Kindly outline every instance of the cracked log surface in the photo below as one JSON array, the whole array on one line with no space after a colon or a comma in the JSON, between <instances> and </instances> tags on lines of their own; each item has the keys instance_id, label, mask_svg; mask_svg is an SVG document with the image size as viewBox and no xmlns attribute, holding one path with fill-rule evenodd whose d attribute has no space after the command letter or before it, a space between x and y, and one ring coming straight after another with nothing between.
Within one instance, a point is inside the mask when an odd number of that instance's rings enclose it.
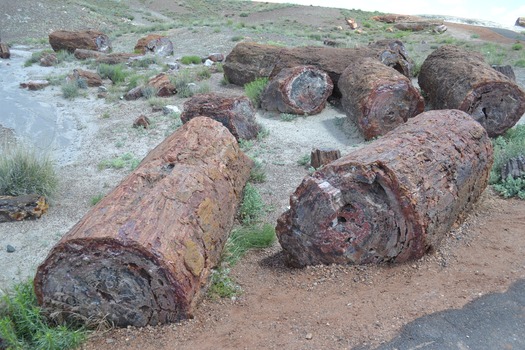
<instances>
[{"instance_id":1,"label":"cracked log surface","mask_svg":"<svg viewBox=\"0 0 525 350\"><path fill-rule=\"evenodd\" d=\"M106 319L118 326L140 326L162 324L190 317L193 309L206 289L210 271L218 262L231 227L244 185L248 178L252 162L239 148L236 140L226 128L210 118L201 117L193 119L171 135L148 154L136 169L82 218L57 244L39 267L34 281L35 291L40 304L65 314L74 313L97 319Z\"/></svg>"},{"instance_id":2,"label":"cracked log surface","mask_svg":"<svg viewBox=\"0 0 525 350\"><path fill-rule=\"evenodd\" d=\"M479 53L464 50L454 46L442 46L427 57L422 66L418 79L419 85L426 94L433 109L459 109L466 112L485 127L490 137L502 135L505 131L514 126L525 112L525 92L511 79L497 71L487 64Z\"/></svg>"},{"instance_id":3,"label":"cracked log surface","mask_svg":"<svg viewBox=\"0 0 525 350\"><path fill-rule=\"evenodd\" d=\"M458 110L439 110L422 113L379 139L329 164L304 179L290 199L290 209L279 218L276 230L280 242L290 265L298 267L319 264L359 264L389 262L401 262L419 258L438 245L455 221L462 218L486 187L493 158L491 142L484 128L467 114Z\"/></svg>"},{"instance_id":4,"label":"cracked log surface","mask_svg":"<svg viewBox=\"0 0 525 350\"><path fill-rule=\"evenodd\" d=\"M284 69L270 81L261 95L261 107L269 111L277 111L283 113L288 113L302 115L306 114L311 115L318 114L324 109L328 97L332 94L333 88L333 84L329 76L323 71L311 66L297 66L289 69Z\"/></svg>"},{"instance_id":5,"label":"cracked log surface","mask_svg":"<svg viewBox=\"0 0 525 350\"><path fill-rule=\"evenodd\" d=\"M339 80L339 86L342 95L341 102L346 115L356 123L366 140L385 134L406 121L424 111L424 99L408 78L392 68L385 65L374 59L366 58L351 63L345 70Z\"/></svg>"},{"instance_id":6,"label":"cracked log surface","mask_svg":"<svg viewBox=\"0 0 525 350\"><path fill-rule=\"evenodd\" d=\"M35 219L40 218L43 214L47 212L48 204L45 197L35 194L29 194L31 195L11 196L0 196L0 222L17 221L28 219Z\"/></svg>"}]
</instances>

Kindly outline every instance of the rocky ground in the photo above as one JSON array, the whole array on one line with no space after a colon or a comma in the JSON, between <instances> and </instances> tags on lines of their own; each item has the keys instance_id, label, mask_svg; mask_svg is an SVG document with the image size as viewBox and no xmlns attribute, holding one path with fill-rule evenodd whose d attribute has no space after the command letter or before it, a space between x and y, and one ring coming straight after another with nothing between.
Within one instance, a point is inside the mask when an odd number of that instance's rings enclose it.
<instances>
[{"instance_id":1,"label":"rocky ground","mask_svg":"<svg viewBox=\"0 0 525 350\"><path fill-rule=\"evenodd\" d=\"M522 232L525 221L525 201L503 200L487 189L477 206L463 223L458 223L445 239L441 248L420 260L395 266L319 266L299 270L286 267L278 243L268 249L252 252L231 270L231 275L244 291L240 296L230 299L204 299L193 319L175 324L157 327L119 329L94 334L83 349L217 349L268 349L371 348L395 336L402 326L418 317L442 310L460 307L484 294L506 290L512 282L525 277L525 237ZM131 1L131 7L105 8L99 1L79 2L39 1L22 0L0 5L1 38L12 44L13 59L0 61L1 82L4 96L9 96L22 81L65 74L77 66L78 61L51 68L23 67L24 61L34 52L46 47L41 38L54 29L100 28L114 34L114 51L132 52L135 41L145 33L131 33L129 25L139 28L175 21L176 27L154 31L166 34L174 43L176 56L167 59L173 61L184 55L205 55L211 52L229 52L239 39L288 45L321 44L324 37L329 37L346 46L359 46L387 34L381 31L368 36L347 35L336 27L345 25L342 10L305 7L257 7L236 2L218 8L192 7L196 4L211 5L205 1L175 2L161 0ZM99 162L129 153L139 160L178 125L178 121L152 109L147 100L125 101L118 99L118 91L109 95L117 98L98 99L96 87L74 100L64 100L58 86L35 92L23 92L22 98L50 109L56 126L51 139L64 135L63 143L51 142L46 149L55 157L61 182L59 192L47 214L38 221L0 224L0 246L13 245L15 253L0 252L0 289L5 292L16 282L32 277L35 269L50 249L91 207L91 199L114 188L130 170L98 169ZM329 105L320 115L284 122L277 114L259 111L256 119L267 128L270 134L246 151L262 162L267 175L266 182L257 186L269 208L265 221L273 225L288 205L289 196L309 171L296 162L314 147L336 147L344 154L362 144L363 139L337 106ZM485 28L449 24L449 30L443 35L415 34L402 38L416 60L421 62L432 49L444 43L467 41L469 45L501 46L509 63L515 62L519 54L510 48L517 41ZM209 80L197 82L225 94L240 95L244 93L241 87L221 84L222 74L216 71ZM130 126L139 114L147 114L154 122L154 127L143 132ZM4 143L30 142L29 135L18 135L3 127L0 134ZM515 68L519 83L525 87L525 69ZM175 96L168 103L182 108L185 99ZM35 113L28 122L39 126L39 114ZM45 20L35 21L43 13ZM12 100L0 100L11 106Z\"/></svg>"}]
</instances>

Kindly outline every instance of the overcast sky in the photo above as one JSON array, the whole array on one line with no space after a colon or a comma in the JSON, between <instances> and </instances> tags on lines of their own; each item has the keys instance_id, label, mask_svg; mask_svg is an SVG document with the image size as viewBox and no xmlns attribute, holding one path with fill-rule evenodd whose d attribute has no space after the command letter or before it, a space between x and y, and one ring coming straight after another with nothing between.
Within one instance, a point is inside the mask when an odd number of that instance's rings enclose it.
<instances>
[{"instance_id":1,"label":"overcast sky","mask_svg":"<svg viewBox=\"0 0 525 350\"><path fill-rule=\"evenodd\" d=\"M400 1L358 0L354 1L350 0L345 1L337 0L265 0L269 2L280 2L332 7L353 9L359 9L367 11L376 11L400 14L425 14L446 15L492 21L508 27L513 25L518 17L525 17L525 1L523 0L458 0L406 1Z\"/></svg>"}]
</instances>

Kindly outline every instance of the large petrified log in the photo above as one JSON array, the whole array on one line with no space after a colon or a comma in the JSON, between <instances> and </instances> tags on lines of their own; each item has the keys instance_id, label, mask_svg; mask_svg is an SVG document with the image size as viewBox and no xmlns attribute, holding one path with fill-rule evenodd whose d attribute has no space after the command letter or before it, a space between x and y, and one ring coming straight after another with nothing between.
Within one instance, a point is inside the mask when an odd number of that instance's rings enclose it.
<instances>
[{"instance_id":1,"label":"large petrified log","mask_svg":"<svg viewBox=\"0 0 525 350\"><path fill-rule=\"evenodd\" d=\"M388 262L401 262L422 257L427 251L437 247L454 222L465 214L487 186L488 178L493 159L491 142L484 128L466 113L458 110L438 110L423 113L400 126L383 137L327 165L312 175L305 178L290 199L290 209L279 218L277 226L277 235L290 264L298 267L317 264L358 264Z\"/></svg>"},{"instance_id":2,"label":"large petrified log","mask_svg":"<svg viewBox=\"0 0 525 350\"><path fill-rule=\"evenodd\" d=\"M139 326L160 324L190 317L196 304L205 291L210 271L218 262L235 214L244 184L248 178L252 162L240 150L234 137L218 122L203 117L194 119L175 132L147 155L135 171L85 215L58 243L39 267L34 281L35 291L40 304L67 315L71 313L108 320L118 326L134 325Z\"/></svg>"},{"instance_id":3,"label":"large petrified log","mask_svg":"<svg viewBox=\"0 0 525 350\"><path fill-rule=\"evenodd\" d=\"M485 62L481 54L448 45L435 50L427 57L422 66L418 79L419 85L426 94L433 109L459 109L466 112L485 127L490 137L494 137L502 134L517 123L525 111L525 92L513 81L503 74L498 72Z\"/></svg>"},{"instance_id":4,"label":"large petrified log","mask_svg":"<svg viewBox=\"0 0 525 350\"><path fill-rule=\"evenodd\" d=\"M58 30L49 34L49 42L54 51L66 50L72 53L74 53L76 49L80 49L93 50L103 52L107 52L111 51L111 45L109 37L105 34L96 30L74 31Z\"/></svg>"},{"instance_id":5,"label":"large petrified log","mask_svg":"<svg viewBox=\"0 0 525 350\"><path fill-rule=\"evenodd\" d=\"M184 110L181 116L182 123L185 123L194 118L200 116L204 116L218 121L224 125L234 135L237 140L241 139L248 140L256 138L260 130L255 118L256 111L249 98L245 96L233 97L227 97L214 93L196 95L184 103Z\"/></svg>"},{"instance_id":6,"label":"large petrified log","mask_svg":"<svg viewBox=\"0 0 525 350\"><path fill-rule=\"evenodd\" d=\"M134 51L142 54L147 54L145 53L150 52L160 56L167 56L172 55L174 50L172 41L166 37L161 35L155 34L149 34L149 35L138 40L135 46Z\"/></svg>"},{"instance_id":7,"label":"large petrified log","mask_svg":"<svg viewBox=\"0 0 525 350\"><path fill-rule=\"evenodd\" d=\"M43 214L47 212L48 204L45 197L35 194L29 194L31 195L13 196L0 196L0 222L17 221L40 218Z\"/></svg>"},{"instance_id":8,"label":"large petrified log","mask_svg":"<svg viewBox=\"0 0 525 350\"><path fill-rule=\"evenodd\" d=\"M395 40L384 40L377 44L358 48L340 48L317 46L286 48L276 46L245 42L237 44L226 58L224 66L224 75L230 83L242 86L260 77L274 77L283 69L303 65L312 65L328 73L334 85L334 93L338 95L337 84L340 75L350 62L366 57L375 57L385 64L394 68L403 74L410 76L413 63L407 56L402 42Z\"/></svg>"},{"instance_id":9,"label":"large petrified log","mask_svg":"<svg viewBox=\"0 0 525 350\"><path fill-rule=\"evenodd\" d=\"M348 117L356 123L366 140L382 135L424 111L424 100L417 89L412 86L410 79L391 68L374 59L366 58L351 63L340 77L339 86L342 96L341 100L343 109Z\"/></svg>"},{"instance_id":10,"label":"large petrified log","mask_svg":"<svg viewBox=\"0 0 525 350\"><path fill-rule=\"evenodd\" d=\"M312 66L298 66L288 69L284 69L270 81L261 95L261 107L269 111L277 111L283 113L287 113L303 115L305 114L312 115L320 113L324 109L328 97L332 94L333 84L329 76L324 72Z\"/></svg>"}]
</instances>

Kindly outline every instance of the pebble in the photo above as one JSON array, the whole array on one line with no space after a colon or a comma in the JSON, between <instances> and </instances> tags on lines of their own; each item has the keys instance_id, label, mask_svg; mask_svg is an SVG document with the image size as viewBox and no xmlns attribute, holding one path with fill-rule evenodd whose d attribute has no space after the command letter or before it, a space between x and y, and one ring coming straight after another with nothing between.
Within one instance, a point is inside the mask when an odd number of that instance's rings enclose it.
<instances>
[{"instance_id":1,"label":"pebble","mask_svg":"<svg viewBox=\"0 0 525 350\"><path fill-rule=\"evenodd\" d=\"M8 244L6 247L6 251L9 253L12 253L16 251L15 247L11 246L13 245Z\"/></svg>"},{"instance_id":2,"label":"pebble","mask_svg":"<svg viewBox=\"0 0 525 350\"><path fill-rule=\"evenodd\" d=\"M311 333L307 333L305 338L308 340L311 340L313 338L313 334Z\"/></svg>"}]
</instances>

